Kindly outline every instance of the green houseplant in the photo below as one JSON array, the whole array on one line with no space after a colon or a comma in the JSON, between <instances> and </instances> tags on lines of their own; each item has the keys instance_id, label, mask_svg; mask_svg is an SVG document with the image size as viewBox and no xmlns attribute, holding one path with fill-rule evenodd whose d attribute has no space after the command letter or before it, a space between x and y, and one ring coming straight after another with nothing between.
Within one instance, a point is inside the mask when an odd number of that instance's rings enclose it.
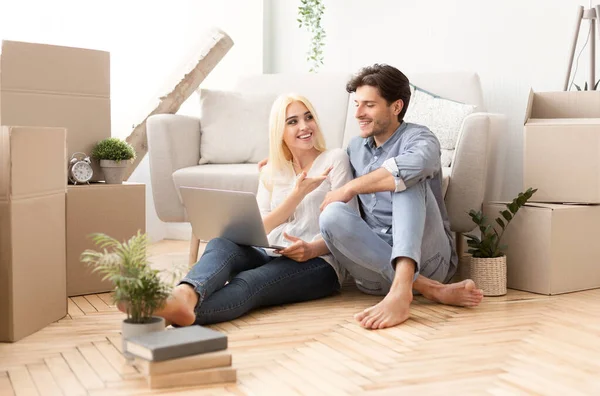
<instances>
[{"instance_id":1,"label":"green houseplant","mask_svg":"<svg viewBox=\"0 0 600 396\"><path fill-rule=\"evenodd\" d=\"M104 172L105 179L108 184L122 184L124 173L129 162L133 161L136 157L136 153L132 146L122 139L112 137L100 141L95 145L92 151L91 156L95 159L100 161L100 166Z\"/></svg>"},{"instance_id":2,"label":"green houseplant","mask_svg":"<svg viewBox=\"0 0 600 396\"><path fill-rule=\"evenodd\" d=\"M132 336L153 331L159 331L165 329L165 323L163 318L153 316L153 312L162 306L169 295L171 290L171 284L160 279L159 270L151 268L146 254L148 242L148 236L139 232L127 241L121 242L100 232L90 236L101 251L96 251L88 249L81 254L81 261L93 267L93 272L99 272L104 275L103 280L109 279L115 285L113 299L116 304L125 308L127 316L122 325L122 336L123 340Z\"/></svg>"},{"instance_id":3,"label":"green houseplant","mask_svg":"<svg viewBox=\"0 0 600 396\"><path fill-rule=\"evenodd\" d=\"M307 58L306 58L310 65L309 72L316 72L323 63L324 56L323 55L324 40L326 36L325 31L321 23L325 8L322 0L300 0L301 4L298 8L298 18L297 20L300 28L304 27L311 35L311 39L309 49L307 52Z\"/></svg>"},{"instance_id":4,"label":"green houseplant","mask_svg":"<svg viewBox=\"0 0 600 396\"><path fill-rule=\"evenodd\" d=\"M505 204L506 208L499 212L500 216L494 219L495 225L489 224L487 219L481 210L477 211L473 210L469 211L469 215L481 233L480 237L473 235L466 235L468 247L468 251L471 255L469 272L472 279L483 291L485 295L493 296L506 294L506 257L504 252L505 246L500 245L503 235L509 224L514 218L520 208L524 206L538 190L530 188L520 194L509 203ZM501 231L497 230L498 225Z\"/></svg>"}]
</instances>

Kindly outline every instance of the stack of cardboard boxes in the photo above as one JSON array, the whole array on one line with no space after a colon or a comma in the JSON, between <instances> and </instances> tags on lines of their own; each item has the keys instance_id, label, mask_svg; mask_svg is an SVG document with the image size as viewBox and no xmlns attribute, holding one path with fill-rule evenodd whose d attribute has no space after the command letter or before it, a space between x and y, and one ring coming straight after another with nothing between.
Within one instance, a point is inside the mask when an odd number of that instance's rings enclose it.
<instances>
[{"instance_id":1,"label":"stack of cardboard boxes","mask_svg":"<svg viewBox=\"0 0 600 396\"><path fill-rule=\"evenodd\" d=\"M64 158L66 154L66 130L62 128L20 127L2 126L0 134L0 341L15 341L40 329L48 324L65 316L67 312L65 250L65 205L66 191Z\"/></svg>"},{"instance_id":2,"label":"stack of cardboard boxes","mask_svg":"<svg viewBox=\"0 0 600 396\"><path fill-rule=\"evenodd\" d=\"M78 186L67 185L67 161L76 151L89 154L97 141L111 136L110 99L110 57L108 52L77 48L10 41L3 41L0 59L0 124L2 128L0 183L0 219L2 259L0 263L0 341L16 341L67 315L67 296L108 291L113 287L110 283L101 281L101 276L80 263L79 256L85 249L96 248L88 237L91 232L103 232L121 240L128 239L139 230L145 233L145 186L140 184L105 185L100 168L94 163L94 184ZM26 204L27 211L20 210Z\"/></svg>"},{"instance_id":3,"label":"stack of cardboard boxes","mask_svg":"<svg viewBox=\"0 0 600 396\"><path fill-rule=\"evenodd\" d=\"M507 284L509 288L551 295L600 287L600 244L597 240L600 214L600 91L530 93L526 115L524 134L524 190L530 187L538 189L529 203L520 210L505 232L502 243L507 246ZM505 208L501 203L484 204L484 214L490 218L498 217L498 211Z\"/></svg>"}]
</instances>

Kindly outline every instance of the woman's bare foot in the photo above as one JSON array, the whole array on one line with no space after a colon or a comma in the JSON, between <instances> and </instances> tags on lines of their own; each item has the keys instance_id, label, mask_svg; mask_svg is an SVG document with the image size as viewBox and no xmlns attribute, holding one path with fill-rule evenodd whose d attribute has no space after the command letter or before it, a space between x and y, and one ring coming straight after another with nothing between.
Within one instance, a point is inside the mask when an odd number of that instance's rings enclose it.
<instances>
[{"instance_id":1,"label":"woman's bare foot","mask_svg":"<svg viewBox=\"0 0 600 396\"><path fill-rule=\"evenodd\" d=\"M456 283L446 285L437 283L426 290L421 291L425 297L433 301L449 305L468 307L475 307L483 300L483 294L482 290L477 288L473 280L469 279Z\"/></svg>"},{"instance_id":2,"label":"woman's bare foot","mask_svg":"<svg viewBox=\"0 0 600 396\"><path fill-rule=\"evenodd\" d=\"M182 284L175 287L163 306L154 312L153 315L163 317L167 323L167 325L174 324L181 326L188 326L193 324L196 318L194 310L198 300L198 297L194 289L189 284ZM118 304L117 307L122 312L126 312L126 307L122 304Z\"/></svg>"},{"instance_id":3,"label":"woman's bare foot","mask_svg":"<svg viewBox=\"0 0 600 396\"><path fill-rule=\"evenodd\" d=\"M359 322L362 327L369 329L381 329L395 326L402 323L408 319L410 315L409 310L413 297L411 289L406 290L390 291L381 302L355 315L354 318Z\"/></svg>"}]
</instances>

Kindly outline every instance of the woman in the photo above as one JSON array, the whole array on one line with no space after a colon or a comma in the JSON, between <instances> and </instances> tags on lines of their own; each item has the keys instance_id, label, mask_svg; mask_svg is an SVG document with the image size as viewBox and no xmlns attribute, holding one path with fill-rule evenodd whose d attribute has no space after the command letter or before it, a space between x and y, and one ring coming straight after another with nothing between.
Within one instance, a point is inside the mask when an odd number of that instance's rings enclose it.
<instances>
[{"instance_id":1,"label":"woman","mask_svg":"<svg viewBox=\"0 0 600 396\"><path fill-rule=\"evenodd\" d=\"M224 238L217 238L210 241L199 261L176 287L163 307L155 313L174 325L209 324L233 320L256 308L304 301L326 297L338 291L346 273L333 258L320 235L318 220L320 212L319 207L327 192L342 186L352 178L348 157L342 149L326 150L325 143L314 108L306 98L296 95L283 95L276 99L272 107L270 117L270 144L268 165L262 168L257 198L270 244L287 247L277 252L277 258L260 248L238 245ZM349 202L358 211L356 200Z\"/></svg>"}]
</instances>

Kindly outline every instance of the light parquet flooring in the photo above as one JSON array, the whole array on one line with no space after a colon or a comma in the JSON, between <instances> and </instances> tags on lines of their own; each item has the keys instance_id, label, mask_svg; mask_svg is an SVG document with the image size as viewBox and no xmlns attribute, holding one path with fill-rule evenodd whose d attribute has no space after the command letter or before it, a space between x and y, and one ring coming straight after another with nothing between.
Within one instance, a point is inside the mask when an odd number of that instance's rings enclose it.
<instances>
[{"instance_id":1,"label":"light parquet flooring","mask_svg":"<svg viewBox=\"0 0 600 396\"><path fill-rule=\"evenodd\" d=\"M351 319L354 313L377 302L379 298L361 294L351 285L346 285L341 294L318 301L260 310L232 322L210 326L228 334L234 365L238 371L238 383L216 386L179 388L151 391L140 373L126 362L120 353L120 323L124 316L115 309L108 293L69 298L67 317L14 344L0 344L0 395L122 395L163 394L218 395L390 395L411 394L434 395L600 395L600 289L549 297L510 290L506 296L485 299L479 307L471 309L444 306L431 303L420 297L415 298L409 321L398 327L376 331L363 330ZM178 241L163 241L152 246L153 263L160 269L186 263L188 243Z\"/></svg>"}]
</instances>

